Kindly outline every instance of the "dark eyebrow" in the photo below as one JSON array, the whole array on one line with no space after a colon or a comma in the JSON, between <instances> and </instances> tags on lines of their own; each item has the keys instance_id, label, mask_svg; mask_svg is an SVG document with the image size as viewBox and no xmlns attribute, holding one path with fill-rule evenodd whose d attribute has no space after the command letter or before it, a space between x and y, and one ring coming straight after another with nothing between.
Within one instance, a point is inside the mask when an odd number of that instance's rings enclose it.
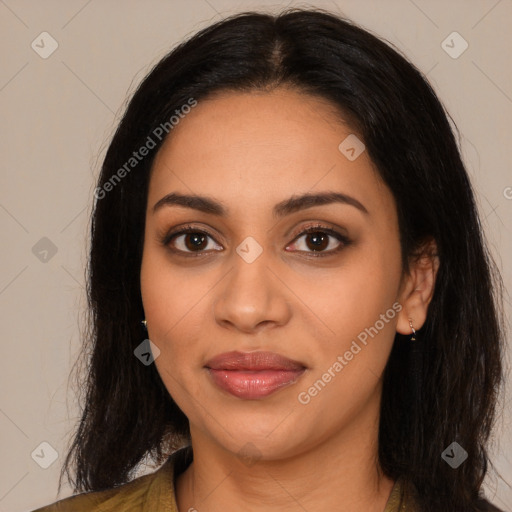
<instances>
[{"instance_id":1,"label":"dark eyebrow","mask_svg":"<svg viewBox=\"0 0 512 512\"><path fill-rule=\"evenodd\" d=\"M298 196L293 196L288 199L276 204L273 209L273 218L282 217L298 211L316 206L337 203L347 204L358 209L363 213L368 214L368 210L356 199L345 194L334 192L323 192L325 193L309 194L308 193ZM187 195L174 192L166 195L157 202L153 208L153 213L164 206L169 206L176 205L198 210L202 212L222 217L227 216L229 210L219 202L212 198L198 195Z\"/></svg>"}]
</instances>

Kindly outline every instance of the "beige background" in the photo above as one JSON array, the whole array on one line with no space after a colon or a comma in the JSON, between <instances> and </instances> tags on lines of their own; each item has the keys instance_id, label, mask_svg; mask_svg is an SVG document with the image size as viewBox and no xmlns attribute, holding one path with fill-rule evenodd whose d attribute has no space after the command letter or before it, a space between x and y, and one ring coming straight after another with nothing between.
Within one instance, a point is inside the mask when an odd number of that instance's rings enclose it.
<instances>
[{"instance_id":1,"label":"beige background","mask_svg":"<svg viewBox=\"0 0 512 512\"><path fill-rule=\"evenodd\" d=\"M122 1L76 0L58 1L0 0L1 65L0 70L0 105L3 128L0 143L1 166L0 223L2 229L0 291L2 338L0 420L1 435L0 512L23 512L56 500L58 474L77 413L75 399L67 379L79 346L79 327L84 305L84 278L88 225L95 176L126 99L151 66L176 43L206 25L229 14L250 9L278 10L286 5L308 5L304 3L224 0ZM512 234L512 175L511 170L512 70L510 64L512 0L340 0L310 3L347 15L368 29L396 44L427 75L461 131L461 148L475 186L484 228L509 292L511 288ZM502 477L492 472L485 480L486 495L505 510L512 510L512 421L509 378L507 394L502 397L504 411L497 425L493 461ZM470 46L457 60L446 53L440 44L454 31L458 31ZM59 43L56 51L44 60L30 45L45 30ZM47 441L59 456L47 470L36 463L51 463L51 448L40 443ZM506 316L511 319L510 298L506 296ZM51 245L56 254L40 252ZM60 498L71 494L65 487Z\"/></svg>"}]
</instances>

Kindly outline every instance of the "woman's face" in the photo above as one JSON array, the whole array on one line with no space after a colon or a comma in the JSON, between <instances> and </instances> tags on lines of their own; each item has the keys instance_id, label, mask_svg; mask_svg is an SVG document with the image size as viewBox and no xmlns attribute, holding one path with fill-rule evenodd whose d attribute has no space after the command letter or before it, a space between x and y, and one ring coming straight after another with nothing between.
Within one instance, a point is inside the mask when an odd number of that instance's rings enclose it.
<instances>
[{"instance_id":1,"label":"woman's face","mask_svg":"<svg viewBox=\"0 0 512 512\"><path fill-rule=\"evenodd\" d=\"M170 394L189 419L193 441L201 439L238 454L249 447L261 457L276 459L305 451L334 436L365 427L379 408L382 374L393 343L400 304L402 269L396 208L392 194L375 171L366 151L349 127L333 116L334 107L322 100L283 88L270 93L226 93L200 102L176 125L155 159L149 187L141 278L141 289L149 337L161 352L154 362ZM170 194L200 196L208 201L185 204L161 199ZM336 195L337 201L320 200L313 197ZM280 360L259 352L271 352L292 361ZM191 232L164 238L189 226ZM303 232L313 225L312 234Z\"/></svg>"}]
</instances>

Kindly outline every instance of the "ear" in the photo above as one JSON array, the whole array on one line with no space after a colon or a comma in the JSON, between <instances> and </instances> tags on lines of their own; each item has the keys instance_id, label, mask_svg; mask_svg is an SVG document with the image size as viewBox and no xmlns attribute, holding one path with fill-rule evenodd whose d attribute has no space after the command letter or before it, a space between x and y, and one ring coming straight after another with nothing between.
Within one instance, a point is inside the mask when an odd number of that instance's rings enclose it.
<instances>
[{"instance_id":1,"label":"ear","mask_svg":"<svg viewBox=\"0 0 512 512\"><path fill-rule=\"evenodd\" d=\"M398 302L402 305L402 309L399 313L396 328L397 332L404 334L411 334L412 331L409 320L416 331L424 325L427 316L428 306L433 296L436 278L439 266L439 258L437 252L437 245L433 239L429 238L420 248L416 255L409 260L409 272L404 275L398 298Z\"/></svg>"}]
</instances>

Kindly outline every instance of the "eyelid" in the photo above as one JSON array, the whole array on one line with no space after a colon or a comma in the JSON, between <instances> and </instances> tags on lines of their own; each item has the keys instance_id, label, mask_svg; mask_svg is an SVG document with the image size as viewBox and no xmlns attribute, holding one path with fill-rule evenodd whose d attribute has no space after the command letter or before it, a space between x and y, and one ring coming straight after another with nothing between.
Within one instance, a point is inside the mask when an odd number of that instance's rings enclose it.
<instances>
[{"instance_id":1,"label":"eyelid","mask_svg":"<svg viewBox=\"0 0 512 512\"><path fill-rule=\"evenodd\" d=\"M297 230L293 230L289 236L293 237L293 242L299 235L307 234L311 232L315 232L315 229L325 232L333 236L343 238L348 240L348 235L343 233L332 227L326 223L324 224L318 221L313 221L300 226Z\"/></svg>"},{"instance_id":2,"label":"eyelid","mask_svg":"<svg viewBox=\"0 0 512 512\"><path fill-rule=\"evenodd\" d=\"M215 237L211 232L204 228L196 227L190 224L186 224L178 227L168 232L160 238L162 245L169 248L171 250L176 254L186 256L199 256L206 255L210 253L210 251L184 251L170 247L170 243L173 238L186 234L193 233L198 233L203 234L211 238L215 243L219 245Z\"/></svg>"},{"instance_id":3,"label":"eyelid","mask_svg":"<svg viewBox=\"0 0 512 512\"><path fill-rule=\"evenodd\" d=\"M332 237L336 238L341 244L338 248L327 251L292 251L301 254L307 254L307 257L321 257L335 254L352 243L348 236L328 226L317 221L302 226L291 235L294 238L285 246L287 247L301 237L310 233L319 232L323 232ZM198 233L203 234L211 238L216 244L220 245L213 234L205 228L201 227L197 227L191 224L188 224L177 227L159 238L164 246L168 247L176 254L182 255L186 257L190 256L195 257L211 254L211 250L207 251L183 251L179 249L170 248L169 245L172 239L185 234L194 233Z\"/></svg>"},{"instance_id":4,"label":"eyelid","mask_svg":"<svg viewBox=\"0 0 512 512\"><path fill-rule=\"evenodd\" d=\"M336 239L340 244L337 248L326 251L294 251L303 257L308 258L326 257L335 255L348 246L352 244L352 240L346 235L329 226L318 222L313 222L301 227L298 231L294 232L293 239L291 243L292 245L297 240L310 233L321 232L326 234ZM286 244L288 248L290 244Z\"/></svg>"}]
</instances>

